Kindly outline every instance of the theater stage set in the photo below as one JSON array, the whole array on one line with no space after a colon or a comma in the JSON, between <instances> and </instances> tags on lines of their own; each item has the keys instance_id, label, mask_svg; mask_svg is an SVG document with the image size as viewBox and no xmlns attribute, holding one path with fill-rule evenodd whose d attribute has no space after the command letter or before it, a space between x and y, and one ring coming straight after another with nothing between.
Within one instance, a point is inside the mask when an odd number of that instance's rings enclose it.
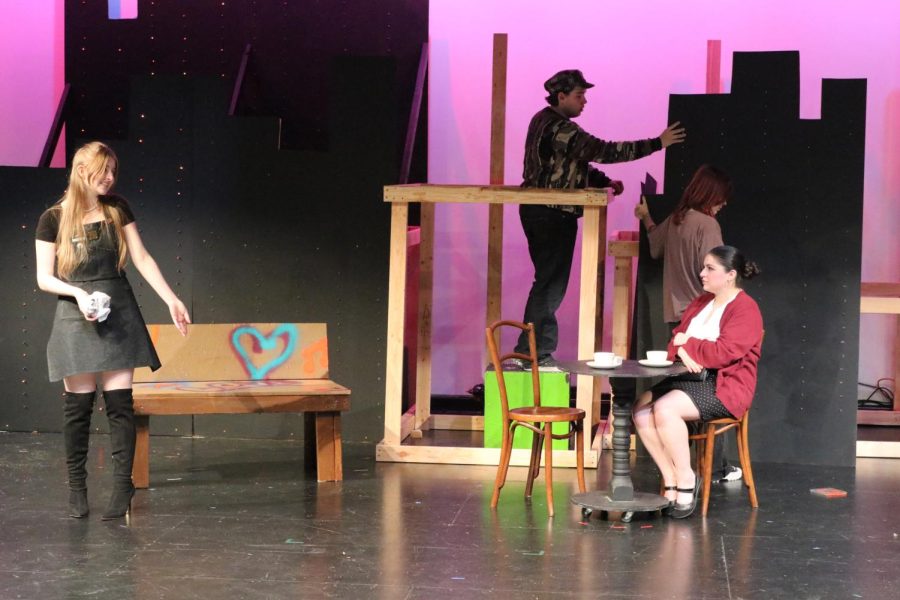
<instances>
[{"instance_id":1,"label":"theater stage set","mask_svg":"<svg viewBox=\"0 0 900 600\"><path fill-rule=\"evenodd\" d=\"M749 8L719 2L575 2L563 7L534 2L454 0L362 2L50 0L0 6L0 183L4 191L0 378L0 598L683 598L890 598L900 586L900 405L893 395L898 366L900 119L897 28L900 12L889 2L862 0L851 11L762 1ZM495 394L486 382L484 326L499 318L520 319L532 274L516 206L534 198L517 190L527 120L543 106L543 80L563 68L579 68L596 84L579 125L607 140L651 137L675 120L687 127L687 142L637 162L601 167L627 189L616 198L598 189L575 194L585 207L568 296L560 311L560 360L585 359L598 349L636 357L666 342L661 317L661 265L649 257L646 236L631 213L642 192L657 223L671 211L697 165L714 162L733 177L736 197L719 216L725 241L742 249L764 272L746 287L762 309L766 334L748 437L759 508L752 508L743 482L713 483L708 514L675 521L656 512L585 514L569 500L578 492L573 445L553 450L554 517L548 516L543 470L526 500L528 450L517 450L497 509L490 508L498 457ZM304 417L293 403L213 399L178 412L162 401L138 406L152 417L142 449L149 462L127 520L100 521L111 486L109 438L102 408L95 410L88 463L89 517L68 518L60 383L47 383L45 351L55 299L35 288L33 229L41 212L62 194L73 149L94 138L110 143L121 159L117 191L130 200L148 248L198 324L233 333L218 364L175 353L179 373L218 373L217 395L245 386L276 389L289 373L320 398ZM591 432L583 444L588 491L605 490L613 472L608 386L604 379L550 371L542 372L542 386L562 388L562 402L585 409ZM657 492L659 474L639 443L625 438L635 490ZM132 267L130 278L147 323L166 324L168 311ZM183 377L152 384L172 395L191 387ZM842 489L842 498L812 494L812 488ZM770 24L810 24L800 33ZM725 449L737 461L733 437Z\"/></svg>"}]
</instances>

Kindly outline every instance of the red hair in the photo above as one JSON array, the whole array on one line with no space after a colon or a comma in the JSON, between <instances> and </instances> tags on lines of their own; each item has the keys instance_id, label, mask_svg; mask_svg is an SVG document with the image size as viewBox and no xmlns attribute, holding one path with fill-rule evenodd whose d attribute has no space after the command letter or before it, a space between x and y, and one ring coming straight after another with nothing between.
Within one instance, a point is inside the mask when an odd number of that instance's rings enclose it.
<instances>
[{"instance_id":1,"label":"red hair","mask_svg":"<svg viewBox=\"0 0 900 600\"><path fill-rule=\"evenodd\" d=\"M672 216L672 222L676 225L681 225L688 210L693 209L708 215L712 215L712 209L716 206L727 203L731 197L733 189L730 177L718 168L704 163L697 169L685 190Z\"/></svg>"}]
</instances>

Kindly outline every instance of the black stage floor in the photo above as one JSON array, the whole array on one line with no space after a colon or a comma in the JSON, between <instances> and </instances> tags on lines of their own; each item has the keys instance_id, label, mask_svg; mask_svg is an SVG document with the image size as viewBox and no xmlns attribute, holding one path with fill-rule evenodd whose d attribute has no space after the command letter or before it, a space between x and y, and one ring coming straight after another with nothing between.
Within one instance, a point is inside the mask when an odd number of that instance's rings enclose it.
<instances>
[{"instance_id":1,"label":"black stage floor","mask_svg":"<svg viewBox=\"0 0 900 600\"><path fill-rule=\"evenodd\" d=\"M345 444L344 482L320 485L303 468L301 446L294 442L153 437L150 490L138 492L129 523L99 521L109 487L107 436L93 435L90 459L89 496L93 512L86 520L65 517L66 492L61 435L0 433L0 598L338 598L421 599L460 598L722 598L796 599L895 598L900 588L900 460L860 459L855 469L755 464L761 508L753 512L739 483L715 485L708 518L693 517L684 521L637 517L629 524L593 518L586 523L567 499L575 488L573 469L555 469L557 516L548 520L542 484L529 505L522 497L524 469L513 469L496 513L488 508L495 468L481 467L376 463L372 445ZM647 458L636 462L638 487L652 491L657 484ZM809 494L809 488L827 486L849 490L849 498L828 500ZM589 471L589 490L608 477L609 455L604 455L600 471Z\"/></svg>"}]
</instances>

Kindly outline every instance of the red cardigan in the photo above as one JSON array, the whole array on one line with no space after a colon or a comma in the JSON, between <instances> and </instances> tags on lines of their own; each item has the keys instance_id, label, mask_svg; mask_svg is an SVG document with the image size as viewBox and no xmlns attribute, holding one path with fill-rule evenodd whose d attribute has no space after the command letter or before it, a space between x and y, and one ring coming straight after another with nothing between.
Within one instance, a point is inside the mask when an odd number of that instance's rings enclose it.
<instances>
[{"instance_id":1,"label":"red cardigan","mask_svg":"<svg viewBox=\"0 0 900 600\"><path fill-rule=\"evenodd\" d=\"M741 291L726 307L721 317L719 338L714 342L691 338L683 345L689 356L704 367L718 370L716 385L716 396L735 418L740 418L749 408L753 398L757 381L757 366L760 355L763 327L762 317L757 303L745 292ZM685 310L678 326L674 330L672 335L686 331L690 322L715 296L706 292L692 301ZM677 355L677 349L670 340L668 347L669 359L674 360Z\"/></svg>"}]
</instances>

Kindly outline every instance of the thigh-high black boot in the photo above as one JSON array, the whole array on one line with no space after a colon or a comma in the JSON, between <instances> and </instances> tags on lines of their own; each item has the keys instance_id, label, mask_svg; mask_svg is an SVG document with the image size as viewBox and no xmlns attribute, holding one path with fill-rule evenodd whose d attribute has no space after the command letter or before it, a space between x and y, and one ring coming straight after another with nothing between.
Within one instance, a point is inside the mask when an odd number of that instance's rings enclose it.
<instances>
[{"instance_id":1,"label":"thigh-high black boot","mask_svg":"<svg viewBox=\"0 0 900 600\"><path fill-rule=\"evenodd\" d=\"M110 432L110 444L112 452L113 474L113 490L109 504L101 519L108 520L124 517L129 510L134 491L132 479L132 471L135 449L135 431L132 389L119 389L117 390L104 390L104 395Z\"/></svg>"},{"instance_id":2,"label":"thigh-high black boot","mask_svg":"<svg viewBox=\"0 0 900 600\"><path fill-rule=\"evenodd\" d=\"M64 425L63 429L68 476L69 496L69 515L74 518L82 518L88 515L89 511L87 499L86 476L86 464L89 446L90 425L95 392L79 393L65 392L64 413Z\"/></svg>"}]
</instances>

